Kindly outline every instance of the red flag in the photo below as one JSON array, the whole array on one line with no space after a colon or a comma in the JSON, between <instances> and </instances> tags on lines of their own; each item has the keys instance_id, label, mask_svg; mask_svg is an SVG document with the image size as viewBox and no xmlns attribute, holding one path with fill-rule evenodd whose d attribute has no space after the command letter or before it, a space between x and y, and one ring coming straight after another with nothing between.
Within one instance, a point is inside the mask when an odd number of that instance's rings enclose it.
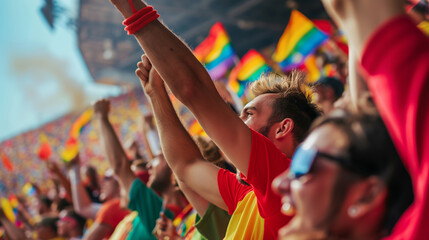
<instances>
[{"instance_id":1,"label":"red flag","mask_svg":"<svg viewBox=\"0 0 429 240\"><path fill-rule=\"evenodd\" d=\"M52 153L52 150L48 142L43 142L40 147L39 150L38 155L41 160L46 161L48 160Z\"/></svg>"},{"instance_id":2,"label":"red flag","mask_svg":"<svg viewBox=\"0 0 429 240\"><path fill-rule=\"evenodd\" d=\"M2 160L2 162L5 168L9 171L13 171L13 167L14 168L12 163L8 157L9 156L3 155Z\"/></svg>"}]
</instances>

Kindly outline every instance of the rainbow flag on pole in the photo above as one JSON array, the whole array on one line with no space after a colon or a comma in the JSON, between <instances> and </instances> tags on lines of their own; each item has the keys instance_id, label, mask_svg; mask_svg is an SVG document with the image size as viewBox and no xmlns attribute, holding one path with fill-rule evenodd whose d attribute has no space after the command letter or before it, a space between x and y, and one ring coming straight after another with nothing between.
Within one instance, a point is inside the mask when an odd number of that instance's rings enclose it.
<instances>
[{"instance_id":1,"label":"rainbow flag on pole","mask_svg":"<svg viewBox=\"0 0 429 240\"><path fill-rule=\"evenodd\" d=\"M260 53L253 49L251 49L244 55L240 62L231 72L229 79L229 85L237 94L240 98L244 95L248 85L250 83L257 80L262 74L267 72L272 71L272 67L268 66L264 58Z\"/></svg>"},{"instance_id":2,"label":"rainbow flag on pole","mask_svg":"<svg viewBox=\"0 0 429 240\"><path fill-rule=\"evenodd\" d=\"M225 75L230 68L234 65L237 58L232 46L229 38L221 22L218 22L212 26L212 27L207 38L194 50L194 54L200 62L204 64L210 75L213 80L219 79Z\"/></svg>"},{"instance_id":3,"label":"rainbow flag on pole","mask_svg":"<svg viewBox=\"0 0 429 240\"><path fill-rule=\"evenodd\" d=\"M69 137L66 142L64 150L61 152L61 156L63 160L63 161L68 162L72 160L78 154L79 150L79 144L78 139L85 126L86 125L90 122L94 114L93 108L89 108L80 115L77 120L73 123L69 133Z\"/></svg>"},{"instance_id":4,"label":"rainbow flag on pole","mask_svg":"<svg viewBox=\"0 0 429 240\"><path fill-rule=\"evenodd\" d=\"M288 71L298 67L303 64L307 56L314 52L315 49L328 39L327 35L318 29L316 27L311 20L310 20L297 10L293 10L291 14L289 22L284 32L279 41L276 49L272 57L273 61L277 62L283 71Z\"/></svg>"}]
</instances>

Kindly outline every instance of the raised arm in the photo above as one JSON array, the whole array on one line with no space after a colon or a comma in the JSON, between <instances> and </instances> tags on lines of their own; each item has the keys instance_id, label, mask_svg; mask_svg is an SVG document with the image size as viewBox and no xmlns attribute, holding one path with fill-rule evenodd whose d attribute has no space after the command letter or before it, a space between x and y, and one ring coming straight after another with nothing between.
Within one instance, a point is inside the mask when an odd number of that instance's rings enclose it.
<instances>
[{"instance_id":1,"label":"raised arm","mask_svg":"<svg viewBox=\"0 0 429 240\"><path fill-rule=\"evenodd\" d=\"M71 162L69 172L68 170L71 186L73 207L78 214L86 218L95 219L97 212L101 208L101 204L91 202L90 198L83 185L81 181L80 170L80 166L79 153Z\"/></svg>"},{"instance_id":2,"label":"raised arm","mask_svg":"<svg viewBox=\"0 0 429 240\"><path fill-rule=\"evenodd\" d=\"M225 103L219 95L209 75L204 67L195 57L190 49L175 35L160 22L156 20L136 32L135 36L155 68L177 98L190 109L199 122L210 137L242 173L246 174L249 162L251 143L251 131L236 115L232 109ZM122 14L126 19L132 15L131 8L127 0L110 0ZM134 7L138 10L147 5L139 0L133 0Z\"/></svg>"},{"instance_id":3,"label":"raised arm","mask_svg":"<svg viewBox=\"0 0 429 240\"><path fill-rule=\"evenodd\" d=\"M195 143L181 123L173 107L166 91L162 80L154 68L152 68L148 59L144 55L143 62L138 63L139 69L135 72L141 80L142 85L147 95L149 96L157 126L164 155L170 167L179 179L200 195L205 197L209 201L222 208L226 209L226 206L219 192L217 185L217 174L219 169L211 163L204 161L199 149Z\"/></svg>"},{"instance_id":4,"label":"raised arm","mask_svg":"<svg viewBox=\"0 0 429 240\"><path fill-rule=\"evenodd\" d=\"M321 0L330 15L343 31L345 32L351 47L349 50L355 52L357 58L360 59L364 46L368 39L375 30L388 20L394 17L405 13L405 0L380 0L376 1L366 0L353 1L341 0Z\"/></svg>"},{"instance_id":5,"label":"raised arm","mask_svg":"<svg viewBox=\"0 0 429 240\"><path fill-rule=\"evenodd\" d=\"M5 231L7 236L7 239L14 240L23 240L28 239L25 234L23 229L18 228L18 227L7 218L2 208L0 208L0 222L2 226L2 227Z\"/></svg>"},{"instance_id":6,"label":"raised arm","mask_svg":"<svg viewBox=\"0 0 429 240\"><path fill-rule=\"evenodd\" d=\"M105 99L97 101L94 105L94 109L97 119L100 124L100 132L103 148L104 146L105 156L108 160L110 165L114 170L115 174L119 179L121 186L129 193L131 187L136 177L133 173L130 168L130 163L128 159L120 141L114 129L109 120L108 116L110 109L110 101Z\"/></svg>"},{"instance_id":7,"label":"raised arm","mask_svg":"<svg viewBox=\"0 0 429 240\"><path fill-rule=\"evenodd\" d=\"M360 96L362 96L367 90L366 84L358 70L363 49L370 36L374 33L375 30L388 20L395 16L406 13L404 11L405 0L382 0L378 1L364 0L357 1L335 0L322 0L327 11L337 24L345 33L348 39L350 52L349 57L349 84L352 103L356 106L358 104Z\"/></svg>"},{"instance_id":8,"label":"raised arm","mask_svg":"<svg viewBox=\"0 0 429 240\"><path fill-rule=\"evenodd\" d=\"M56 162L46 162L47 167L52 174L56 176L56 177L59 181L66 191L68 196L67 197L68 199L66 200L72 201L72 194L71 185L70 181L60 168Z\"/></svg>"}]
</instances>

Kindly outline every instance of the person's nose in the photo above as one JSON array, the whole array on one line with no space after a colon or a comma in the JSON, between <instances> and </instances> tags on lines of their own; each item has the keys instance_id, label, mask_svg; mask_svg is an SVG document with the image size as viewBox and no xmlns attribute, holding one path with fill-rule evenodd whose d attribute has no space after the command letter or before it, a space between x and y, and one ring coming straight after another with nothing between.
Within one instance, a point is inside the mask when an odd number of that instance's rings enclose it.
<instances>
[{"instance_id":1,"label":"person's nose","mask_svg":"<svg viewBox=\"0 0 429 240\"><path fill-rule=\"evenodd\" d=\"M274 179L272 183L272 187L273 191L280 195L282 195L289 194L290 190L290 184L292 179L288 176L288 170L287 170L281 174Z\"/></svg>"}]
</instances>

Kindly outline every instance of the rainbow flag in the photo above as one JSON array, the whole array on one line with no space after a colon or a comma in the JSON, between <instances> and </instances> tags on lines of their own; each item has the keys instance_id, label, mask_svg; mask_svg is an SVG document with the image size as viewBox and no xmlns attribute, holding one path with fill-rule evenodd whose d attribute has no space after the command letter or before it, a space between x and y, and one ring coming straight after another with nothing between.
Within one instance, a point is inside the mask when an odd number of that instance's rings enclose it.
<instances>
[{"instance_id":1,"label":"rainbow flag","mask_svg":"<svg viewBox=\"0 0 429 240\"><path fill-rule=\"evenodd\" d=\"M220 22L215 23L210 30L208 37L194 50L194 54L200 62L204 64L210 75L213 80L219 79L225 75L230 68L234 65L237 58L232 46L229 38L223 26Z\"/></svg>"},{"instance_id":2,"label":"rainbow flag","mask_svg":"<svg viewBox=\"0 0 429 240\"><path fill-rule=\"evenodd\" d=\"M267 72L272 71L272 67L268 66L264 58L260 53L253 49L251 49L244 55L240 62L231 72L229 79L229 86L236 92L239 97L241 97L245 94L248 84L252 82L257 80L262 74Z\"/></svg>"},{"instance_id":3,"label":"rainbow flag","mask_svg":"<svg viewBox=\"0 0 429 240\"><path fill-rule=\"evenodd\" d=\"M69 133L69 136L72 138L78 138L81 132L82 132L85 125L90 122L94 113L93 109L91 108L89 108L80 115L77 120L73 123Z\"/></svg>"},{"instance_id":4,"label":"rainbow flag","mask_svg":"<svg viewBox=\"0 0 429 240\"><path fill-rule=\"evenodd\" d=\"M69 137L67 141L66 142L64 150L61 153L61 157L63 161L68 162L70 161L78 154L79 150L79 144L78 139L80 135L84 128L84 126L90 122L94 114L93 108L89 108L80 115L74 123L73 123L69 133Z\"/></svg>"},{"instance_id":5,"label":"rainbow flag","mask_svg":"<svg viewBox=\"0 0 429 240\"><path fill-rule=\"evenodd\" d=\"M22 190L22 194L23 193L28 196L34 196L32 195L36 194L36 190L35 189L31 183L27 183L23 186Z\"/></svg>"},{"instance_id":6,"label":"rainbow flag","mask_svg":"<svg viewBox=\"0 0 429 240\"><path fill-rule=\"evenodd\" d=\"M318 67L316 63L316 58L314 54L312 54L306 58L304 65L305 70L307 73L307 78L309 81L309 82L313 83L320 79L321 75L321 72Z\"/></svg>"},{"instance_id":7,"label":"rainbow flag","mask_svg":"<svg viewBox=\"0 0 429 240\"><path fill-rule=\"evenodd\" d=\"M304 63L306 57L312 53L313 53L316 48L328 39L327 35L318 29L316 27L311 20L310 20L297 10L293 10L291 14L289 22L284 32L279 41L276 49L272 57L273 61L277 62L283 71L289 71L300 66Z\"/></svg>"}]
</instances>

